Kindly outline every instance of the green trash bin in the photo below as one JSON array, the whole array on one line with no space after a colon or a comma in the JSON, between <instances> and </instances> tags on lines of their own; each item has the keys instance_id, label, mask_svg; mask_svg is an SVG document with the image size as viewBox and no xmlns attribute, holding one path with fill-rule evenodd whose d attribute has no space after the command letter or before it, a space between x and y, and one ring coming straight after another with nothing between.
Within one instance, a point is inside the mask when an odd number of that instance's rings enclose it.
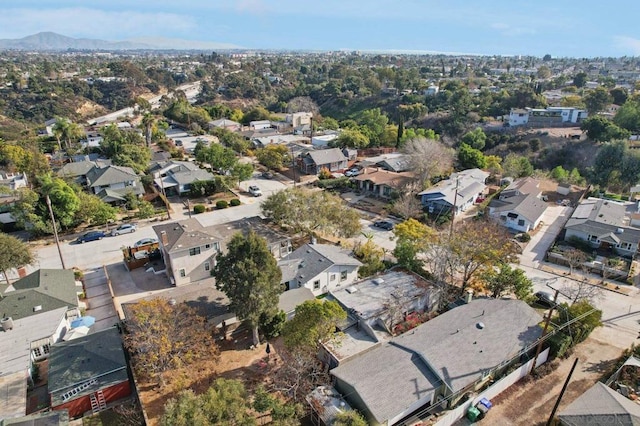
<instances>
[{"instance_id":1,"label":"green trash bin","mask_svg":"<svg viewBox=\"0 0 640 426\"><path fill-rule=\"evenodd\" d=\"M470 421L474 422L474 421L478 420L478 418L481 414L481 413L475 406L471 406L468 410L467 413L467 417Z\"/></svg>"}]
</instances>

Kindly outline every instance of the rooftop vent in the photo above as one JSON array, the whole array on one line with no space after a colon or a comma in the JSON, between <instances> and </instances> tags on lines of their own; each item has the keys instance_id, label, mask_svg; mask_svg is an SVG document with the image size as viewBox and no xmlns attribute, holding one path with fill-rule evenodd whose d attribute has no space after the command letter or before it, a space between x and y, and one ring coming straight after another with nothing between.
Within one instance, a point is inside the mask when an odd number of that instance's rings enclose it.
<instances>
[{"instance_id":1,"label":"rooftop vent","mask_svg":"<svg viewBox=\"0 0 640 426\"><path fill-rule=\"evenodd\" d=\"M376 278L372 280L373 283L377 285L383 284L384 283L384 279L380 278Z\"/></svg>"},{"instance_id":2,"label":"rooftop vent","mask_svg":"<svg viewBox=\"0 0 640 426\"><path fill-rule=\"evenodd\" d=\"M624 229L622 228L617 228L616 233L617 234L622 234L624 231Z\"/></svg>"},{"instance_id":3,"label":"rooftop vent","mask_svg":"<svg viewBox=\"0 0 640 426\"><path fill-rule=\"evenodd\" d=\"M358 291L357 288L352 286L353 287L350 287L346 288L346 292L350 294L352 294Z\"/></svg>"},{"instance_id":4,"label":"rooftop vent","mask_svg":"<svg viewBox=\"0 0 640 426\"><path fill-rule=\"evenodd\" d=\"M5 317L0 320L0 325L5 332L13 329L13 321L11 317Z\"/></svg>"},{"instance_id":5,"label":"rooftop vent","mask_svg":"<svg viewBox=\"0 0 640 426\"><path fill-rule=\"evenodd\" d=\"M482 322L478 322L476 325L477 328L479 329L483 329L485 328L485 324Z\"/></svg>"},{"instance_id":6,"label":"rooftop vent","mask_svg":"<svg viewBox=\"0 0 640 426\"><path fill-rule=\"evenodd\" d=\"M40 311L42 310L42 306L40 305L36 305L38 306L34 306L33 311L34 312Z\"/></svg>"}]
</instances>

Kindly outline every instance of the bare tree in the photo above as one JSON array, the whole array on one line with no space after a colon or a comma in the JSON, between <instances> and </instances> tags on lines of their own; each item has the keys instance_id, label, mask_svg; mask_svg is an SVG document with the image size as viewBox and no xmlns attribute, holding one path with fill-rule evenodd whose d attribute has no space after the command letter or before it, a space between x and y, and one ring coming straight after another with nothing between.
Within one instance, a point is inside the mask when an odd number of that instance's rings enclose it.
<instances>
[{"instance_id":1,"label":"bare tree","mask_svg":"<svg viewBox=\"0 0 640 426\"><path fill-rule=\"evenodd\" d=\"M272 389L292 398L295 402L304 402L304 397L319 385L331 385L331 378L328 372L328 368L316 357L316 353L312 351L297 350L291 351L285 349L278 351L281 357L283 362L282 366L278 369L273 378Z\"/></svg>"},{"instance_id":2,"label":"bare tree","mask_svg":"<svg viewBox=\"0 0 640 426\"><path fill-rule=\"evenodd\" d=\"M422 185L432 178L448 173L452 167L454 159L454 151L438 141L421 137L407 140L402 150L410 159L410 167L414 172Z\"/></svg>"},{"instance_id":3,"label":"bare tree","mask_svg":"<svg viewBox=\"0 0 640 426\"><path fill-rule=\"evenodd\" d=\"M393 204L392 211L396 214L405 219L417 216L421 210L421 205L417 197L413 187L409 185L401 190L400 194Z\"/></svg>"},{"instance_id":4,"label":"bare tree","mask_svg":"<svg viewBox=\"0 0 640 426\"><path fill-rule=\"evenodd\" d=\"M287 113L304 112L312 112L316 117L319 113L319 108L315 101L307 96L301 96L290 99L287 103Z\"/></svg>"},{"instance_id":5,"label":"bare tree","mask_svg":"<svg viewBox=\"0 0 640 426\"><path fill-rule=\"evenodd\" d=\"M571 300L571 305L582 300L586 300L592 304L600 300L604 297L604 289L600 286L589 283L587 276L582 276L580 280L563 280L563 284L560 290L561 293Z\"/></svg>"},{"instance_id":6,"label":"bare tree","mask_svg":"<svg viewBox=\"0 0 640 426\"><path fill-rule=\"evenodd\" d=\"M581 266L587 259L587 255L582 251L575 248L573 248L563 252L563 256L569 265L570 269L570 275L573 275L574 269Z\"/></svg>"}]
</instances>

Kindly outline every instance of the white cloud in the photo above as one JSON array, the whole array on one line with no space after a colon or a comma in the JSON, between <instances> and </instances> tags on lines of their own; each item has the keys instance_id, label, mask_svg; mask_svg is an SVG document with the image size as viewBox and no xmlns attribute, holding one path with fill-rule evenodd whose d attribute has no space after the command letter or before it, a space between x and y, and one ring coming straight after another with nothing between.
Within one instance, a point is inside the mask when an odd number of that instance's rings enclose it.
<instances>
[{"instance_id":1,"label":"white cloud","mask_svg":"<svg viewBox=\"0 0 640 426\"><path fill-rule=\"evenodd\" d=\"M185 34L196 27L195 20L189 16L171 13L155 12L146 13L142 12L121 10L117 11L108 11L86 8L40 9L18 9L3 9L0 18L0 38L18 38L43 31L53 31L67 36L118 40L140 35L162 34L166 28L171 28L172 32Z\"/></svg>"},{"instance_id":2,"label":"white cloud","mask_svg":"<svg viewBox=\"0 0 640 426\"><path fill-rule=\"evenodd\" d=\"M533 28L521 26L512 26L508 24L504 23L495 23L491 24L491 28L495 30L500 32L504 37L508 36L531 35L536 34L537 31Z\"/></svg>"},{"instance_id":3,"label":"white cloud","mask_svg":"<svg viewBox=\"0 0 640 426\"><path fill-rule=\"evenodd\" d=\"M631 55L636 56L640 55L640 40L632 37L626 36L614 36L613 39L615 44L618 49Z\"/></svg>"}]
</instances>

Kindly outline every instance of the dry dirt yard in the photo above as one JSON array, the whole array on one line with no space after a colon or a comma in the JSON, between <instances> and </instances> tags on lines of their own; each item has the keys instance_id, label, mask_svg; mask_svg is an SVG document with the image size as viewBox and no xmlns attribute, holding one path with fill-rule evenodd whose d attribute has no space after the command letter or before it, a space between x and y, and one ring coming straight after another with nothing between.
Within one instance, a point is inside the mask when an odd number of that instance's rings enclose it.
<instances>
[{"instance_id":1,"label":"dry dirt yard","mask_svg":"<svg viewBox=\"0 0 640 426\"><path fill-rule=\"evenodd\" d=\"M579 361L558 409L558 413L609 372L616 359L623 353L622 349L607 344L603 334L611 331L601 327L595 330L588 339L577 346L573 354L566 359L560 360L559 367L547 376L537 380L521 381L505 391L492 401L494 405L481 422L487 424L505 426L538 426L545 425L573 363L577 356Z\"/></svg>"},{"instance_id":2,"label":"dry dirt yard","mask_svg":"<svg viewBox=\"0 0 640 426\"><path fill-rule=\"evenodd\" d=\"M191 389L196 393L204 393L217 378L237 379L242 381L248 390L260 383L268 381L271 373L279 368L281 361L278 355L281 344L281 338L270 342L271 351L267 363L266 343L250 350L251 342L251 332L243 331L233 335L233 340L219 341L220 355L218 362L208 362L196 364L188 369L172 372L167 377L167 384L161 388L156 385L138 385L139 395L148 420L147 426L156 426L160 424L160 419L164 412L164 407L167 401L178 394L180 390Z\"/></svg>"}]
</instances>

